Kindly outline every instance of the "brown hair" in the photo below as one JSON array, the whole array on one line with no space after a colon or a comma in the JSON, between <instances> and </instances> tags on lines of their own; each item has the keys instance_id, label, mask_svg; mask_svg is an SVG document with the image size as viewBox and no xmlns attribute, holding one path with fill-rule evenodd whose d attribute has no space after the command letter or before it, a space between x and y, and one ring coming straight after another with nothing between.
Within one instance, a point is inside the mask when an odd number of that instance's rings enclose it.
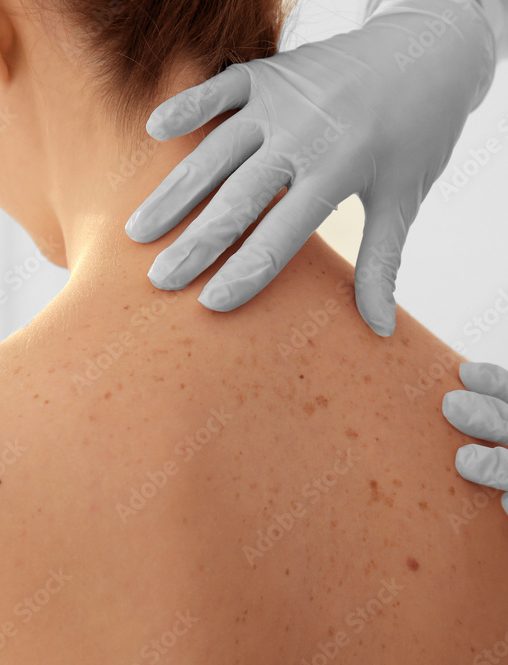
<instances>
[{"instance_id":1,"label":"brown hair","mask_svg":"<svg viewBox=\"0 0 508 665\"><path fill-rule=\"evenodd\" d=\"M276 52L283 22L285 0L51 0L75 23L83 37L83 48L98 67L108 96L114 99L120 114L148 102L156 93L162 78L176 59L186 58L196 64L207 78L220 72L231 64L269 56ZM50 0L44 0L44 6L48 6Z\"/></svg>"}]
</instances>

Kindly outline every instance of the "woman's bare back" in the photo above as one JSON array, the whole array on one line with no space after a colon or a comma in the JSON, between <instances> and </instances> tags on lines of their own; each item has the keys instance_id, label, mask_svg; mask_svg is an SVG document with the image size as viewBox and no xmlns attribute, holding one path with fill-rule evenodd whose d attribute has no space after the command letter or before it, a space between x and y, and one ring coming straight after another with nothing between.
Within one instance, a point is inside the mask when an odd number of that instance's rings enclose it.
<instances>
[{"instance_id":1,"label":"woman's bare back","mask_svg":"<svg viewBox=\"0 0 508 665\"><path fill-rule=\"evenodd\" d=\"M458 358L402 312L394 340L378 340L361 322L353 305L352 270L314 237L276 283L249 306L229 315L211 314L194 301L207 276L182 294L161 294L135 281L133 264L125 263L124 281L88 288L74 277L63 295L26 331L6 342L0 350L3 376L0 412L3 442L1 484L0 654L8 664L138 665L175 662L185 665L324 665L328 663L443 663L464 665L508 638L506 621L508 528L495 496L458 478L452 460L463 438L440 417L442 394L457 387ZM144 247L137 260L148 262L154 251Z\"/></svg>"}]
</instances>

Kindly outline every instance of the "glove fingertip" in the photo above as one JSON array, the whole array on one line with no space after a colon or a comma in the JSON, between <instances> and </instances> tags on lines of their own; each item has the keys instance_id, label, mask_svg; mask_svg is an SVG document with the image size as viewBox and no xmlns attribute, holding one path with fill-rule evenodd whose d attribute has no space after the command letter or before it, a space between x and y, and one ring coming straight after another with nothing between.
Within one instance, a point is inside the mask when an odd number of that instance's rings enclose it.
<instances>
[{"instance_id":1,"label":"glove fingertip","mask_svg":"<svg viewBox=\"0 0 508 665\"><path fill-rule=\"evenodd\" d=\"M212 311L225 313L234 309L235 307L232 303L230 295L230 290L224 286L215 286L212 284L207 284L202 291L197 301L207 309Z\"/></svg>"},{"instance_id":2,"label":"glove fingertip","mask_svg":"<svg viewBox=\"0 0 508 665\"><path fill-rule=\"evenodd\" d=\"M165 122L158 118L152 115L147 122L146 126L146 130L150 137L158 141L163 141L167 140L172 137L172 133L168 131Z\"/></svg>"},{"instance_id":3,"label":"glove fingertip","mask_svg":"<svg viewBox=\"0 0 508 665\"><path fill-rule=\"evenodd\" d=\"M501 499L501 503L502 507L507 515L508 515L508 492L504 493Z\"/></svg>"},{"instance_id":4,"label":"glove fingertip","mask_svg":"<svg viewBox=\"0 0 508 665\"><path fill-rule=\"evenodd\" d=\"M393 300L379 299L373 299L371 295L366 299L357 291L356 300L358 310L364 321L376 335L385 338L389 338L394 334L396 327L396 306Z\"/></svg>"}]
</instances>

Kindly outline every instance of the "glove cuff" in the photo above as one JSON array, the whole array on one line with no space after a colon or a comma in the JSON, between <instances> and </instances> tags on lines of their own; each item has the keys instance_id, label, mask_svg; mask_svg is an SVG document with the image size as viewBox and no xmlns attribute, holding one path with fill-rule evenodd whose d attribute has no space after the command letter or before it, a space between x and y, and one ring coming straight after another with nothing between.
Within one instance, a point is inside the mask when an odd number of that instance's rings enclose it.
<instances>
[{"instance_id":1,"label":"glove cuff","mask_svg":"<svg viewBox=\"0 0 508 665\"><path fill-rule=\"evenodd\" d=\"M493 24L498 18L497 11L506 6L507 0L368 0L365 26L367 26L384 17L402 18L421 17L423 31L413 33L413 38L423 42L432 32L437 43L441 40L443 61L442 66L446 68L446 58L456 59L462 57L462 66L477 83L477 88L470 111L478 107L485 97L490 88L494 77L497 59L497 44ZM497 29L501 34L505 32L499 25ZM446 33L450 36L450 40L445 40ZM442 35L436 34L441 29ZM508 13L505 8L504 17Z\"/></svg>"}]
</instances>

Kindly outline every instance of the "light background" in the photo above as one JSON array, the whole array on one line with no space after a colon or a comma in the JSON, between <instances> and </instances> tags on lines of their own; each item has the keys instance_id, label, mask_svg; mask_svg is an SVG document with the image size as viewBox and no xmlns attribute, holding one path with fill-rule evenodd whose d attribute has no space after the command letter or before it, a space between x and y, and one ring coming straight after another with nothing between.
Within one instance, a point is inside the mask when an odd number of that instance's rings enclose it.
<instances>
[{"instance_id":1,"label":"light background","mask_svg":"<svg viewBox=\"0 0 508 665\"><path fill-rule=\"evenodd\" d=\"M503 65L498 71L496 82L487 100L472 117L446 171L427 199L411 232L405 251L396 294L398 302L449 345L461 344L465 355L472 359L508 364L508 135L500 132L499 123L508 117L508 66ZM65 284L68 274L44 261L22 229L4 215L0 213L0 339L26 324ZM306 41L322 39L358 27L361 14L361 0L303 0L288 27L285 45L292 48ZM357 199L349 199L322 227L323 235L342 253L354 263L361 238L363 211ZM445 196L441 185L449 183L455 174L466 169L476 173L468 175L456 194ZM478 166L472 155L494 139L499 147L484 165Z\"/></svg>"}]
</instances>

